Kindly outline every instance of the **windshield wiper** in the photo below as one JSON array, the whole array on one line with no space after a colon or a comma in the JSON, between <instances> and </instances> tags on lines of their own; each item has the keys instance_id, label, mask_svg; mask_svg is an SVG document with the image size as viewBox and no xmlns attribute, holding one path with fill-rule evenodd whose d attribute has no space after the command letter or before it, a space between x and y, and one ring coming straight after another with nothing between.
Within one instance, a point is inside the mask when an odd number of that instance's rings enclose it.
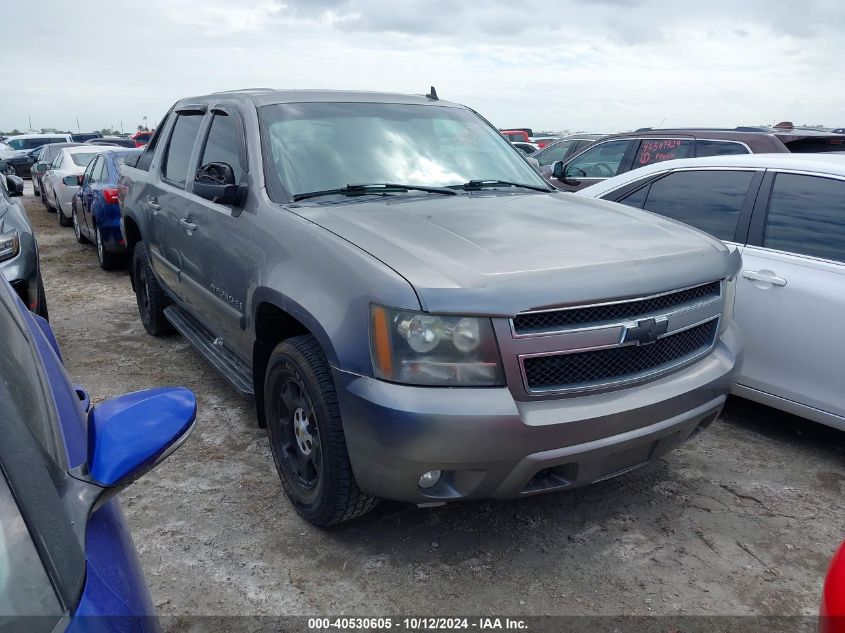
<instances>
[{"instance_id":1,"label":"windshield wiper","mask_svg":"<svg viewBox=\"0 0 845 633\"><path fill-rule=\"evenodd\" d=\"M528 189L536 191L547 192L551 191L551 188L535 185L492 179L490 180L471 180L461 185L455 187L467 190L479 190L488 187L502 187L506 186L511 187L515 187Z\"/></svg>"},{"instance_id":2,"label":"windshield wiper","mask_svg":"<svg viewBox=\"0 0 845 633\"><path fill-rule=\"evenodd\" d=\"M371 184L353 184L347 185L341 188L301 193L293 196L293 201L298 201L310 198L331 195L344 195L348 196L367 195L383 193L412 191L420 191L450 195L457 195L456 191L452 189L444 187L426 186L392 183L373 183Z\"/></svg>"}]
</instances>

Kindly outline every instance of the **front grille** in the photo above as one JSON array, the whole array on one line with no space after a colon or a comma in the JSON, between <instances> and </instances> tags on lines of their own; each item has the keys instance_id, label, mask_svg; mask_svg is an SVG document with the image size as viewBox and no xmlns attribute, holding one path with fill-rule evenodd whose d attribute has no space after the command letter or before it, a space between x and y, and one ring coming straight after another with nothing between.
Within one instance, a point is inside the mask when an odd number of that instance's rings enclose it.
<instances>
[{"instance_id":1,"label":"front grille","mask_svg":"<svg viewBox=\"0 0 845 633\"><path fill-rule=\"evenodd\" d=\"M531 334L559 330L576 325L591 324L623 320L677 308L718 297L720 293L720 281L714 281L709 283L670 293L642 299L602 305L588 306L541 312L535 312L519 314L513 320L514 332L518 335Z\"/></svg>"},{"instance_id":2,"label":"front grille","mask_svg":"<svg viewBox=\"0 0 845 633\"><path fill-rule=\"evenodd\" d=\"M527 386L530 391L565 389L592 385L598 383L643 376L700 354L711 347L717 333L718 317L707 322L664 337L649 345L630 345L592 351L524 358L523 364Z\"/></svg>"}]
</instances>

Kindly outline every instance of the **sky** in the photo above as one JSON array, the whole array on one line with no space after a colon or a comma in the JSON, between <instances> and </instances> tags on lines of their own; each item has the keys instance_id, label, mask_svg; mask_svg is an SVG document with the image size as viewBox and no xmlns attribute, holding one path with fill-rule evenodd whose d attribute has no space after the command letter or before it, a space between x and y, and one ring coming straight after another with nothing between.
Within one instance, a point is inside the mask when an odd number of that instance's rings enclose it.
<instances>
[{"instance_id":1,"label":"sky","mask_svg":"<svg viewBox=\"0 0 845 633\"><path fill-rule=\"evenodd\" d=\"M444 0L37 0L0 3L3 61L0 65L0 130L49 127L86 131L110 127L132 131L145 120L152 128L175 100L188 96L246 87L355 89L424 94L433 84L441 98L466 104L500 127L531 127L537 130L612 132L651 126L724 126L770 124L780 121L845 127L845 3L840 0L595 0L450 1Z\"/></svg>"}]
</instances>

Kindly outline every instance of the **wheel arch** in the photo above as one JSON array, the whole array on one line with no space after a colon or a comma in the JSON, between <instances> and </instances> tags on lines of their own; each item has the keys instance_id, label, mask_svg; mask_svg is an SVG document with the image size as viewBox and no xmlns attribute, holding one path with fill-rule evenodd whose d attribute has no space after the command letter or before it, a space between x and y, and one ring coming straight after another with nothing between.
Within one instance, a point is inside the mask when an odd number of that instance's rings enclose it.
<instances>
[{"instance_id":1,"label":"wheel arch","mask_svg":"<svg viewBox=\"0 0 845 633\"><path fill-rule=\"evenodd\" d=\"M311 335L319 343L330 365L337 366L337 354L327 333L316 318L298 304L276 291L264 288L256 292L253 298L254 309L253 314L254 334L252 370L256 409L259 426L266 426L264 415L264 382L267 364L272 351L279 343L294 336Z\"/></svg>"}]
</instances>

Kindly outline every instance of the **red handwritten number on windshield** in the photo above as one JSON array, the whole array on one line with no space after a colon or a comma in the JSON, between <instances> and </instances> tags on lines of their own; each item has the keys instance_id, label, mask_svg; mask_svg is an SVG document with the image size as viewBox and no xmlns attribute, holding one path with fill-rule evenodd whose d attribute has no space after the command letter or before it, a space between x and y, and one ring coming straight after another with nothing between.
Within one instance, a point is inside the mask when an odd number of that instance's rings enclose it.
<instances>
[{"instance_id":1,"label":"red handwritten number on windshield","mask_svg":"<svg viewBox=\"0 0 845 633\"><path fill-rule=\"evenodd\" d=\"M653 156L659 161L672 159L676 157L676 153L671 151L667 152L665 150L672 150L681 146L681 140L669 139L664 140L652 141L643 141L639 158L639 163L642 165L648 164L652 159L652 152L658 152Z\"/></svg>"}]
</instances>

